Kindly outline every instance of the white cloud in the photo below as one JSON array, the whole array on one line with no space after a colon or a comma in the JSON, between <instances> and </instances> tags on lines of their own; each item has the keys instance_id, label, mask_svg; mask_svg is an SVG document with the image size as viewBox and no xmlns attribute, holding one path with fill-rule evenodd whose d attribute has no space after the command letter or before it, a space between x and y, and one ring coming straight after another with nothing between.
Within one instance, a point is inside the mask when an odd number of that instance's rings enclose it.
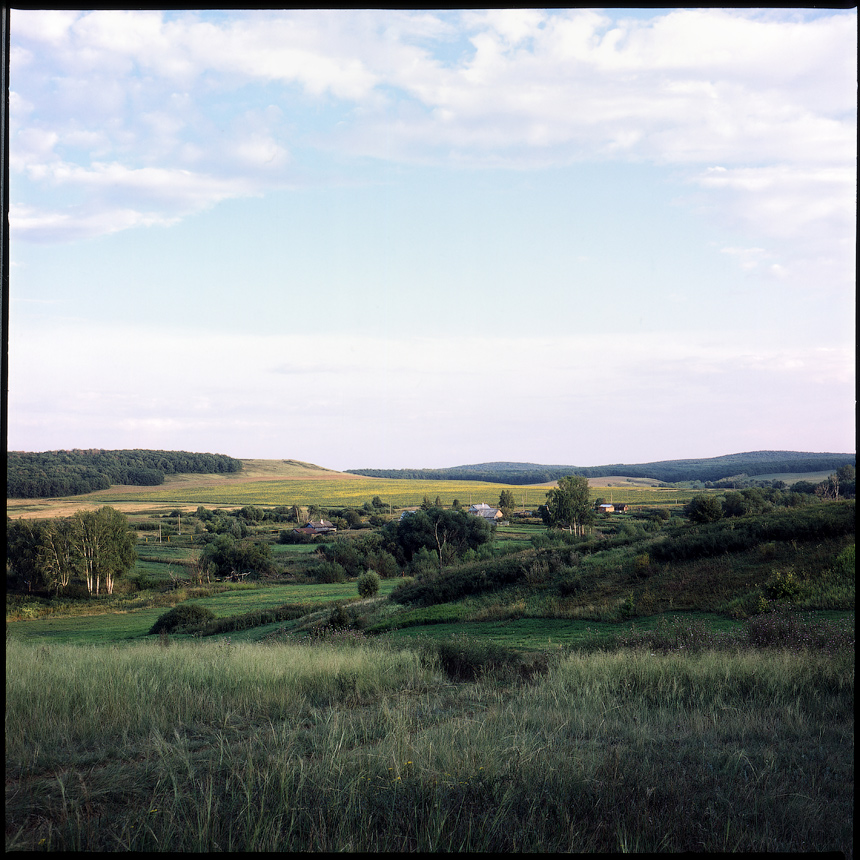
<instances>
[{"instance_id":1,"label":"white cloud","mask_svg":"<svg viewBox=\"0 0 860 860\"><path fill-rule=\"evenodd\" d=\"M614 159L682 166L702 195L701 207L747 233L772 256L771 271L803 278L823 259L829 277L844 285L853 242L856 135L856 12L846 11L807 19L799 10L678 9L646 19L609 16L594 10L494 9L448 13L372 10L236 11L211 15L146 11L13 11L13 168L37 187L75 188L99 193L78 205L77 216L93 225L168 223L225 199L289 186L296 148L399 161L466 167L539 167L592 159ZM72 209L67 219L42 215L54 241L67 223L71 237L81 235ZM245 105L264 90L274 111ZM18 238L38 236L38 217ZM149 214L116 219L116 210Z\"/></svg>"}]
</instances>

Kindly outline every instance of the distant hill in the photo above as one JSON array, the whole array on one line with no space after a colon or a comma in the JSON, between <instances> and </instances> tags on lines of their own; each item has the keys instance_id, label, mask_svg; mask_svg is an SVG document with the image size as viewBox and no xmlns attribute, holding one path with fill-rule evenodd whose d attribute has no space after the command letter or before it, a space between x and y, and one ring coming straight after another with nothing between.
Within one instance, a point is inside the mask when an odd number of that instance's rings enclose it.
<instances>
[{"instance_id":1,"label":"distant hill","mask_svg":"<svg viewBox=\"0 0 860 860\"><path fill-rule=\"evenodd\" d=\"M570 465L544 465L529 463L499 461L439 469L354 469L345 471L352 474L381 478L444 480L467 480L514 484L536 484L554 481L563 476L574 474L592 478L614 476L649 478L668 483L688 481L714 481L742 475L750 476L770 473L832 471L846 464L856 465L856 453L815 453L788 451L754 451L701 459L670 460L636 464L613 464L602 466L585 467Z\"/></svg>"},{"instance_id":2,"label":"distant hill","mask_svg":"<svg viewBox=\"0 0 860 860\"><path fill-rule=\"evenodd\" d=\"M36 453L24 452L7 452L7 498L41 498L78 495L109 488L113 484L152 486L163 484L166 474L187 473L221 474L241 471L241 460L218 454L136 449L128 450L76 449Z\"/></svg>"}]
</instances>

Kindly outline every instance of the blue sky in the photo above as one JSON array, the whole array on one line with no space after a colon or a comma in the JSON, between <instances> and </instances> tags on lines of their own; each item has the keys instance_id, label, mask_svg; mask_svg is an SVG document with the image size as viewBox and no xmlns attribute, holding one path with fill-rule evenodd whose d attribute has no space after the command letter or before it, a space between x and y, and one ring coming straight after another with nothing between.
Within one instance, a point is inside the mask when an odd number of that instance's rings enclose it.
<instances>
[{"instance_id":1,"label":"blue sky","mask_svg":"<svg viewBox=\"0 0 860 860\"><path fill-rule=\"evenodd\" d=\"M332 468L439 467L496 460L585 465L708 456L759 449L855 450L856 10L444 10L440 11L12 11L10 124L11 270L9 449L38 451L77 447L185 449L245 457L301 459Z\"/></svg>"}]
</instances>

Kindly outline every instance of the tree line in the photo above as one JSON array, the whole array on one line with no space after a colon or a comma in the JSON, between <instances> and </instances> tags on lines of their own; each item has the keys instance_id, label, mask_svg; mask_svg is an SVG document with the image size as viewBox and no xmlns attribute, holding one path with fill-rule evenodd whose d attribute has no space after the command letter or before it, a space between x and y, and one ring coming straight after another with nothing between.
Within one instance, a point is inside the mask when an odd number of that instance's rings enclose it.
<instances>
[{"instance_id":1,"label":"tree line","mask_svg":"<svg viewBox=\"0 0 860 860\"><path fill-rule=\"evenodd\" d=\"M773 487L769 488L753 487L726 493L721 496L713 493L697 495L685 506L685 515L694 523L709 523L722 519L764 513L779 507L793 508L803 505L812 497L824 500L852 499L855 495L856 473L853 465L843 465L825 480L815 484L805 481L797 481L788 488Z\"/></svg>"},{"instance_id":2,"label":"tree line","mask_svg":"<svg viewBox=\"0 0 860 860\"><path fill-rule=\"evenodd\" d=\"M649 478L668 483L695 481L719 481L753 475L834 470L847 463L855 464L856 455L844 453L814 453L783 451L761 451L729 455L714 458L660 461L641 464L613 464L590 467L503 462L437 469L355 469L346 471L353 474L382 478L434 480L462 480L519 485L549 482L572 474L590 478L623 475L629 477Z\"/></svg>"},{"instance_id":3,"label":"tree line","mask_svg":"<svg viewBox=\"0 0 860 860\"><path fill-rule=\"evenodd\" d=\"M78 495L108 488L115 484L153 486L163 484L166 474L187 473L235 473L242 469L241 460L219 454L137 449L127 450L75 449L36 453L24 452L9 452L7 459L7 498L37 498Z\"/></svg>"}]
</instances>

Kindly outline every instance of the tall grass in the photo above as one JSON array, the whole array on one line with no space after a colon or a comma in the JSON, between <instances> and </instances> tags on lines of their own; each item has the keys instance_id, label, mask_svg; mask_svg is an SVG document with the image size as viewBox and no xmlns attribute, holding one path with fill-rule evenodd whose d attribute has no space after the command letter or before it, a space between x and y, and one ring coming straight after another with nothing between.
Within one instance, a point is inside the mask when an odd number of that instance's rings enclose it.
<instances>
[{"instance_id":1,"label":"tall grass","mask_svg":"<svg viewBox=\"0 0 860 860\"><path fill-rule=\"evenodd\" d=\"M641 649L559 655L528 683L488 672L469 683L451 683L435 657L381 646L192 644L139 643L121 647L36 646L12 640L7 652L7 850L266 851L270 850L673 851L853 851L853 650L793 652L778 648L659 653Z\"/></svg>"}]
</instances>

